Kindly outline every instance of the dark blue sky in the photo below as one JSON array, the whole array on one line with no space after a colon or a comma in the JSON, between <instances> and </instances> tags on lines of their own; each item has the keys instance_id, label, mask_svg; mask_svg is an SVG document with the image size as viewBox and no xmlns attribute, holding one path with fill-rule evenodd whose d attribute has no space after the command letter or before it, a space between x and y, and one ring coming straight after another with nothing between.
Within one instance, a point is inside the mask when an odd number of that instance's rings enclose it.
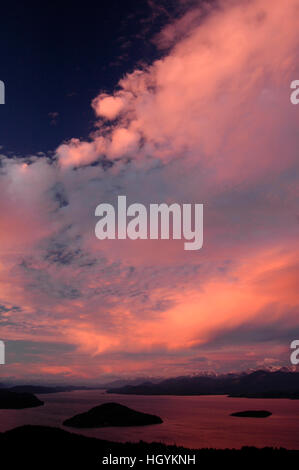
<instances>
[{"instance_id":1,"label":"dark blue sky","mask_svg":"<svg viewBox=\"0 0 299 470\"><path fill-rule=\"evenodd\" d=\"M131 70L141 61L150 62L159 54L150 40L166 21L177 12L177 1L148 2L147 0L101 0L94 5L85 1L83 6L74 2L32 4L20 2L6 2L1 5L0 36L0 80L4 81L6 86L6 104L0 107L0 145L3 153L25 155L36 152L53 150L64 140L73 137L86 138L93 127L94 117L90 102L100 91L113 89L123 74ZM60 113L54 119L48 113Z\"/></svg>"}]
</instances>

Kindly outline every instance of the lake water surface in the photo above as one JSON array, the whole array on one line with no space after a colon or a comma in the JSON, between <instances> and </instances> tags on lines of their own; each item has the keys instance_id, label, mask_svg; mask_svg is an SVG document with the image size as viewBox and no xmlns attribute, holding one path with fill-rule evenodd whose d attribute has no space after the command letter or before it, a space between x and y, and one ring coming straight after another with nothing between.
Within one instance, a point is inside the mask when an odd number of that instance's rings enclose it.
<instances>
[{"instance_id":1,"label":"lake water surface","mask_svg":"<svg viewBox=\"0 0 299 470\"><path fill-rule=\"evenodd\" d=\"M156 441L193 448L211 447L216 448L239 448L243 446L251 446L262 447L267 446L284 447L290 449L299 449L299 400L230 398L226 396L147 396L106 394L101 390L89 390L58 393L37 396L46 403L42 407L22 410L0 410L0 432L25 424L43 425L61 427L77 433L109 440L123 442L129 441L134 442L141 440L149 442ZM85 411L97 405L112 401L117 402L140 411L158 415L164 420L163 424L142 427L114 428L106 428L87 430L76 430L72 428L64 428L61 423L67 418ZM274 414L266 419L230 417L230 413L245 410L268 410Z\"/></svg>"}]
</instances>

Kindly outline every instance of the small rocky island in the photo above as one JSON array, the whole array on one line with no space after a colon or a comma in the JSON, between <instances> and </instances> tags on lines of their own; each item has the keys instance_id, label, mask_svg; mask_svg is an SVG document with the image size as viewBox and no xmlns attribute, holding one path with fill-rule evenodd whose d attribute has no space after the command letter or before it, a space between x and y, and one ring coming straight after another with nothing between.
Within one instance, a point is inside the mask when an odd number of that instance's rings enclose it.
<instances>
[{"instance_id":1,"label":"small rocky island","mask_svg":"<svg viewBox=\"0 0 299 470\"><path fill-rule=\"evenodd\" d=\"M248 410L246 411L236 412L231 414L230 416L241 417L264 418L271 416L272 414L271 412L263 410Z\"/></svg>"},{"instance_id":2,"label":"small rocky island","mask_svg":"<svg viewBox=\"0 0 299 470\"><path fill-rule=\"evenodd\" d=\"M93 428L113 426L140 426L156 424L160 424L163 422L161 418L157 416L136 411L120 404L111 402L112 403L106 403L93 408L84 413L76 415L71 418L64 421L63 424L64 426L80 428Z\"/></svg>"},{"instance_id":3,"label":"small rocky island","mask_svg":"<svg viewBox=\"0 0 299 470\"><path fill-rule=\"evenodd\" d=\"M44 404L42 401L37 398L34 394L30 393L20 393L3 389L5 390L0 390L0 409L19 409L30 408L40 406Z\"/></svg>"}]
</instances>

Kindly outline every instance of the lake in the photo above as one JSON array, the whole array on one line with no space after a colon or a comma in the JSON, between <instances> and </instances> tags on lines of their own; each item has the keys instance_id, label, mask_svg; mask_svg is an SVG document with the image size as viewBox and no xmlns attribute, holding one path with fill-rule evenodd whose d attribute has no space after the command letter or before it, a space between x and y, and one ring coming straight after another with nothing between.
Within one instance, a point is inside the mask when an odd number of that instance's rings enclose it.
<instances>
[{"instance_id":1,"label":"lake","mask_svg":"<svg viewBox=\"0 0 299 470\"><path fill-rule=\"evenodd\" d=\"M89 436L120 442L143 440L149 442L158 441L168 444L182 445L191 448L239 448L243 446L266 447L264 446L284 447L290 449L299 449L299 400L277 399L259 399L231 398L223 396L149 396L107 394L102 390L85 390L42 395L36 395L46 403L42 407L22 410L0 410L0 431L5 431L21 425L28 424L54 426ZM64 428L61 423L67 418L87 410L97 405L112 401L117 402L143 412L155 414L163 419L163 424L139 427L117 428L106 428L86 430L76 430L72 428ZM260 410L269 410L273 415L264 419L231 417L229 413L246 410Z\"/></svg>"}]
</instances>

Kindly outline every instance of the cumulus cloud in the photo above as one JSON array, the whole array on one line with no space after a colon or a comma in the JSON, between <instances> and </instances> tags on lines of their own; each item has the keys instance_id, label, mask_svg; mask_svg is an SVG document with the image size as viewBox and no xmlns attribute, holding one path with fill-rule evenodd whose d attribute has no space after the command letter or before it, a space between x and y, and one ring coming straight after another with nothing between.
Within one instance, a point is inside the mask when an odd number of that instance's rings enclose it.
<instances>
[{"instance_id":1,"label":"cumulus cloud","mask_svg":"<svg viewBox=\"0 0 299 470\"><path fill-rule=\"evenodd\" d=\"M101 94L93 100L92 105L94 109L97 116L102 117L109 120L114 120L121 112L124 109L126 100L126 95L122 93L121 95L120 93L116 96L110 96L105 93Z\"/></svg>"}]
</instances>

